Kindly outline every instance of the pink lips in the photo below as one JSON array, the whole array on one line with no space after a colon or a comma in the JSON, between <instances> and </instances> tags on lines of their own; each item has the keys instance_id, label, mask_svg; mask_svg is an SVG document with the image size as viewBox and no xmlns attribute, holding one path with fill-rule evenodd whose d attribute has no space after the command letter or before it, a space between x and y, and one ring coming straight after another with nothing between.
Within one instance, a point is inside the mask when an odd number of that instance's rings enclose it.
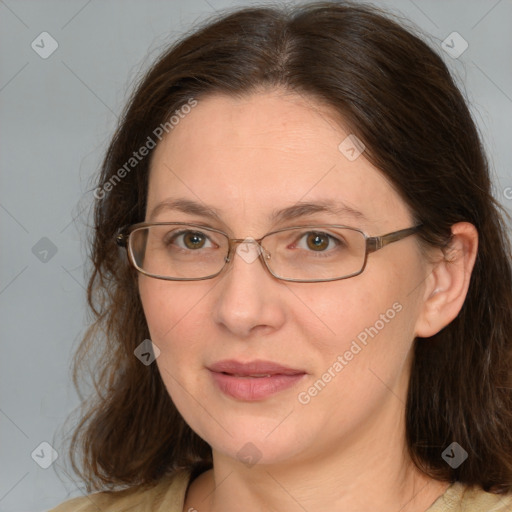
<instances>
[{"instance_id":1,"label":"pink lips","mask_svg":"<svg viewBox=\"0 0 512 512\"><path fill-rule=\"evenodd\" d=\"M292 386L306 375L305 370L294 369L269 361L255 361L244 363L233 360L224 360L208 366L214 381L223 393L239 400L252 401L261 400Z\"/></svg>"}]
</instances>

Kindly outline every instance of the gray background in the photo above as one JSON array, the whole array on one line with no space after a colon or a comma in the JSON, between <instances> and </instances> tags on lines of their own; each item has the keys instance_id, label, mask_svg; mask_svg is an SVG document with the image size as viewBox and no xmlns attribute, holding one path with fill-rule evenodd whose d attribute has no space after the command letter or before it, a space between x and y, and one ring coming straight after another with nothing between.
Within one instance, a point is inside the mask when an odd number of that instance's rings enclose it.
<instances>
[{"instance_id":1,"label":"gray background","mask_svg":"<svg viewBox=\"0 0 512 512\"><path fill-rule=\"evenodd\" d=\"M249 1L206 0L140 1L128 0L30 1L0 0L0 177L0 216L1 246L0 285L0 320L2 351L0 366L0 512L45 511L67 498L80 495L83 487L67 470L64 451L49 469L42 469L30 455L45 440L58 450L63 438L59 429L78 401L70 379L70 359L88 320L85 304L86 234L94 176L134 78L151 63L165 45L180 36L194 23L225 7L257 4ZM403 14L422 29L450 65L466 93L489 152L497 197L508 210L512 205L512 30L512 0L467 1L375 0L377 4ZM470 44L457 60L444 53L440 43L455 30ZM58 49L44 60L30 45L43 32L48 32L58 42ZM48 447L36 450L42 460L48 456Z\"/></svg>"}]
</instances>

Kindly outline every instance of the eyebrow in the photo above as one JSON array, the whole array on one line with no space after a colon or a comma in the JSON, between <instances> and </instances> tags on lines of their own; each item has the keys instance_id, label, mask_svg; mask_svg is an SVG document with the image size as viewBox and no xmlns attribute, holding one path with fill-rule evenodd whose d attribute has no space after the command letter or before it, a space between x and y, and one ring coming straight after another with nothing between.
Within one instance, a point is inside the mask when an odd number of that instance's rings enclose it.
<instances>
[{"instance_id":1,"label":"eyebrow","mask_svg":"<svg viewBox=\"0 0 512 512\"><path fill-rule=\"evenodd\" d=\"M274 210L270 216L270 220L277 223L282 222L289 221L317 213L325 213L338 216L346 217L348 216L360 220L368 220L362 212L358 211L351 207L340 202L328 201L318 201L314 202L299 202L293 205L280 210ZM149 221L154 218L163 211L174 210L187 214L196 215L221 222L221 211L198 202L183 198L169 198L156 205L152 210L148 218Z\"/></svg>"},{"instance_id":2,"label":"eyebrow","mask_svg":"<svg viewBox=\"0 0 512 512\"><path fill-rule=\"evenodd\" d=\"M163 211L170 210L175 210L192 215L196 215L220 221L221 220L219 212L213 208L207 206L198 202L182 198L174 199L170 198L161 202L154 207L148 217L149 221L154 218Z\"/></svg>"},{"instance_id":3,"label":"eyebrow","mask_svg":"<svg viewBox=\"0 0 512 512\"><path fill-rule=\"evenodd\" d=\"M365 216L362 212L358 211L351 207L340 202L326 201L321 201L317 202L301 202L281 210L275 211L271 216L271 220L278 222L283 222L310 215L317 213L327 213L333 215L345 217L348 216L362 220L367 220Z\"/></svg>"}]
</instances>

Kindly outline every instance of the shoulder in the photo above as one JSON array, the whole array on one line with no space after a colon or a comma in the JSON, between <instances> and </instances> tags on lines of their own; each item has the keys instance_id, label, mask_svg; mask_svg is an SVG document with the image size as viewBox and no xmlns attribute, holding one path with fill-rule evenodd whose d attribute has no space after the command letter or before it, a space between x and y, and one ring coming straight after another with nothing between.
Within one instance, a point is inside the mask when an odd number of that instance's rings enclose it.
<instances>
[{"instance_id":1,"label":"shoulder","mask_svg":"<svg viewBox=\"0 0 512 512\"><path fill-rule=\"evenodd\" d=\"M158 484L149 488L135 488L118 491L106 491L92 494L72 499L61 504L48 512L99 512L121 512L128 511L133 512L150 510L154 512L182 512L187 487L190 480L190 471L183 469L163 478Z\"/></svg>"},{"instance_id":2,"label":"shoulder","mask_svg":"<svg viewBox=\"0 0 512 512\"><path fill-rule=\"evenodd\" d=\"M469 487L459 482L454 482L446 491L443 495L439 497L431 507L425 512L510 512L512 509L512 494L496 494L486 492L480 488L474 487Z\"/></svg>"}]
</instances>

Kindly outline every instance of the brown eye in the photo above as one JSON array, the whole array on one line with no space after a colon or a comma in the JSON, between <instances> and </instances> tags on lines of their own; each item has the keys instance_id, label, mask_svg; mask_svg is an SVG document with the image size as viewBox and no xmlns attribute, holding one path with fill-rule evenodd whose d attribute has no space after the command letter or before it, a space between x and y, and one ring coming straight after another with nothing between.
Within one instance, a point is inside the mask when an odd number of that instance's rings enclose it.
<instances>
[{"instance_id":1,"label":"brown eye","mask_svg":"<svg viewBox=\"0 0 512 512\"><path fill-rule=\"evenodd\" d=\"M306 240L308 248L314 251L322 251L326 249L329 245L330 238L332 238L327 235L322 233L316 233L312 232L307 235L307 240Z\"/></svg>"},{"instance_id":2,"label":"brown eye","mask_svg":"<svg viewBox=\"0 0 512 512\"><path fill-rule=\"evenodd\" d=\"M170 232L164 235L162 239L163 245L170 250L178 249L195 251L196 250L213 248L212 242L209 236L202 232L189 230L179 230Z\"/></svg>"},{"instance_id":3,"label":"brown eye","mask_svg":"<svg viewBox=\"0 0 512 512\"><path fill-rule=\"evenodd\" d=\"M205 245L206 241L206 237L202 233L196 232L188 232L182 235L185 246L189 249L200 249Z\"/></svg>"}]
</instances>

